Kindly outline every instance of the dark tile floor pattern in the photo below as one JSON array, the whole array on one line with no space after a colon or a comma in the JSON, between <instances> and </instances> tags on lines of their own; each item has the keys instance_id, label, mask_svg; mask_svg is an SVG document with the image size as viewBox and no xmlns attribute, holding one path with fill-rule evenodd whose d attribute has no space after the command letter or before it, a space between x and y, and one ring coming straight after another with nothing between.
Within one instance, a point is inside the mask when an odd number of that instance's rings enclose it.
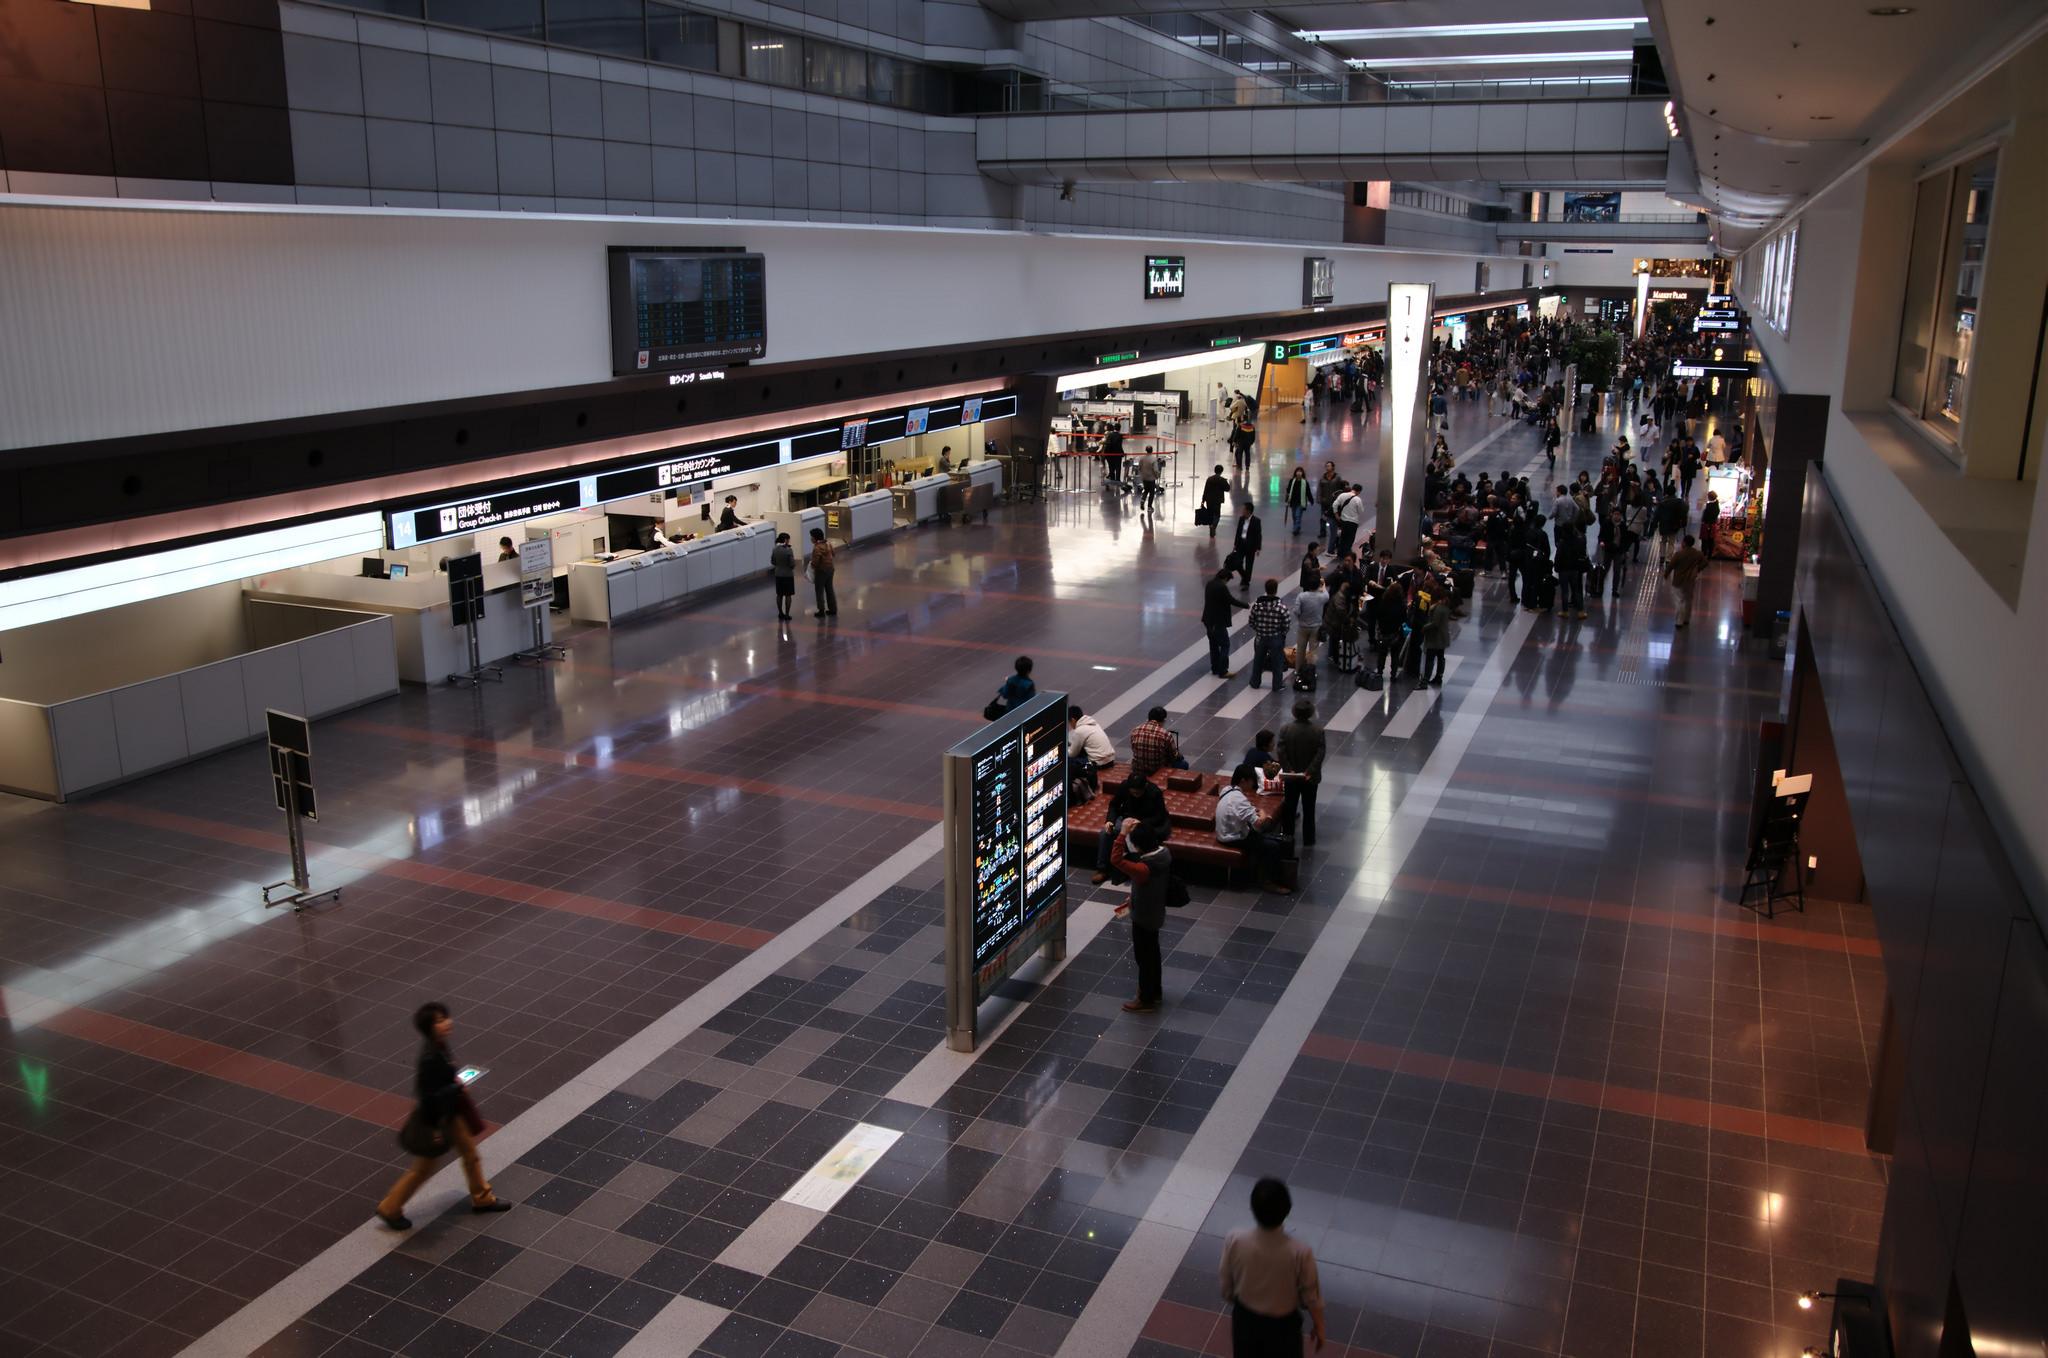
<instances>
[{"instance_id":1,"label":"dark tile floor pattern","mask_svg":"<svg viewBox=\"0 0 2048 1358\"><path fill-rule=\"evenodd\" d=\"M1294 905L1210 891L1168 930L1168 1010L1155 1022L1120 1014L1129 969L1122 929L1109 927L930 1110L884 1098L940 1032L935 889L898 887L497 1177L519 1212L436 1221L270 1343L266 1354L611 1354L677 1293L732 1309L709 1353L1049 1354L1056 1349L1286 984L1361 856L1342 831L1401 791L1433 747L1437 714L1409 741L1378 738L1381 714L1337 747L1365 759L1324 792L1324 844ZM349 850L762 930L785 925L922 827L866 803L928 801L931 755L954 737L928 708L964 708L1012 645L1147 667L1187 644L1207 539L1172 566L1132 515L1073 496L972 541L919 535L855 558L859 636L786 641L742 620L748 599L579 643L580 663L472 700L414 693L345 721L320 750ZM1450 793L1316 1027L1319 1036L1839 1122L1858 1120L1878 978L1874 960L1590 919L1525 903L1587 897L1700 916L1733 913L1700 882L1724 880L1746 725L1771 699L1769 667L1701 627L1681 651L1653 586L1584 624L1543 624L1490 710L1465 767L1538 786ZM1794 1331L1778 1299L1866 1264L1879 1174L1867 1160L1475 1085L1304 1055L1239 1167L1291 1177L1349 1344L1376 1353L1588 1353L1743 1352ZM275 858L245 843L46 811L3 817L10 966L104 955L98 974L63 973L60 997L337 1074L372 1091L404 1088L409 1054L389 1039L424 983L463 1009L466 1053L496 1070L489 1111L508 1117L721 970L732 947L505 899L371 876L350 884L348 910L274 929L237 897ZM27 1027L10 1036L11 1053L63 1077L45 1113L4 1123L0 1326L39 1353L167 1352L353 1224L392 1169L387 1128ZM717 1265L714 1257L857 1119L906 1135L768 1277ZM1214 1233L1238 1223L1244 1185L1235 1182L1156 1309L1141 1351L1214 1351ZM116 802L266 831L274 816L230 755L117 794ZM1277 702L1234 724L1213 716L1228 691L1179 722L1199 763L1223 766ZM928 702L858 708L790 701L775 689L848 690ZM1855 912L1823 907L1784 926L1868 936ZM1521 464L1529 436L1515 431L1473 468ZM1138 563L1076 578L1071 563L1130 551ZM1493 602L1465 626L1488 645L1507 615ZM107 941L189 952L168 968ZM81 1278L118 1304L79 1312ZM165 893L208 903L166 918ZM1705 611L1725 618L1733 577ZM735 767L769 785L720 782Z\"/></svg>"}]
</instances>

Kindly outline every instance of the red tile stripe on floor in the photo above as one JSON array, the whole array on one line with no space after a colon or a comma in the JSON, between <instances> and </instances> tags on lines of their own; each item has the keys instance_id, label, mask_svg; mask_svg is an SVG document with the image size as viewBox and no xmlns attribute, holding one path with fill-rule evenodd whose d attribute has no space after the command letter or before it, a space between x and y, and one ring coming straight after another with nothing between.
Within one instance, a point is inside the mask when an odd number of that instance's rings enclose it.
<instances>
[{"instance_id":1,"label":"red tile stripe on floor","mask_svg":"<svg viewBox=\"0 0 2048 1358\"><path fill-rule=\"evenodd\" d=\"M571 659L570 668L582 673L593 673L627 681L641 681L697 692L734 692L742 696L761 696L796 702L981 724L983 720L980 711L888 700L853 694L842 694L786 687L759 680L744 680L736 683L636 669L627 670Z\"/></svg>"},{"instance_id":2,"label":"red tile stripe on floor","mask_svg":"<svg viewBox=\"0 0 2048 1358\"><path fill-rule=\"evenodd\" d=\"M775 937L772 932L695 916L507 880L410 859L395 859L356 849L310 844L309 848L329 861L380 875L438 886L515 903L739 947L751 951ZM174 832L255 848L282 851L280 834L141 807L99 802L86 810Z\"/></svg>"},{"instance_id":3,"label":"red tile stripe on floor","mask_svg":"<svg viewBox=\"0 0 2048 1358\"><path fill-rule=\"evenodd\" d=\"M344 720L346 728L406 741L485 751L498 757L595 770L610 770L692 786L735 790L758 795L889 815L933 823L941 818L937 807L776 783L724 773L714 773L681 766L618 758L603 759L591 754L358 719Z\"/></svg>"},{"instance_id":4,"label":"red tile stripe on floor","mask_svg":"<svg viewBox=\"0 0 2048 1358\"><path fill-rule=\"evenodd\" d=\"M825 635L919 646L966 650L1014 657L1019 651L1015 642L993 642L941 637L906 631L867 630L836 623L821 625ZM1068 659L1085 662L1150 667L1159 663L1159 659L1056 649L1033 644L1029 653L1036 659ZM732 623L759 624L760 618L694 609L690 617ZM1200 628L1189 628L1190 640L1200 635Z\"/></svg>"},{"instance_id":5,"label":"red tile stripe on floor","mask_svg":"<svg viewBox=\"0 0 2048 1358\"><path fill-rule=\"evenodd\" d=\"M1534 892L1404 874L1395 877L1396 887L1458 899L1532 909L1732 939L1874 958L1882 956L1878 940L1769 924L1759 921L1722 918L1627 904L1581 900Z\"/></svg>"},{"instance_id":6,"label":"red tile stripe on floor","mask_svg":"<svg viewBox=\"0 0 2048 1358\"><path fill-rule=\"evenodd\" d=\"M1213 1358L1230 1358L1232 1348L1229 1315L1163 1299L1154 1307L1141 1333L1142 1338ZM1317 1358L1387 1358L1377 1351L1335 1343L1317 1351ZM1304 1350L1308 1348L1304 1328Z\"/></svg>"},{"instance_id":7,"label":"red tile stripe on floor","mask_svg":"<svg viewBox=\"0 0 2048 1358\"><path fill-rule=\"evenodd\" d=\"M380 1126L396 1128L411 1111L413 1100L254 1054L87 1008L67 1007L37 1021L37 1026L100 1046L112 1048L240 1086Z\"/></svg>"},{"instance_id":8,"label":"red tile stripe on floor","mask_svg":"<svg viewBox=\"0 0 2048 1358\"><path fill-rule=\"evenodd\" d=\"M1625 1087L1574 1077L1544 1074L1313 1032L1301 1048L1303 1055L1475 1087L1562 1101L1589 1108L1614 1111L1830 1151L1860 1155L1868 1153L1861 1128Z\"/></svg>"}]
</instances>

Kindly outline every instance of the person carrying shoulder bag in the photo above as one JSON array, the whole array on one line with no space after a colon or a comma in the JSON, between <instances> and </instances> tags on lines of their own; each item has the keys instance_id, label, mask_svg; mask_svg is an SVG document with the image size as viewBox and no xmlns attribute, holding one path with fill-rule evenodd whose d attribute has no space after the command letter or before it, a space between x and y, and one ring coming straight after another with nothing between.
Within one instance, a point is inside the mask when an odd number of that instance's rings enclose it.
<instances>
[{"instance_id":1,"label":"person carrying shoulder bag","mask_svg":"<svg viewBox=\"0 0 2048 1358\"><path fill-rule=\"evenodd\" d=\"M447 1045L454 1026L447 1006L432 1002L422 1005L414 1014L414 1025L425 1040L416 1066L417 1107L399 1133L400 1146L416 1158L376 1208L376 1215L389 1228L404 1231L414 1224L402 1213L407 1202L432 1173L439 1158L452 1149L461 1157L474 1214L508 1211L513 1204L496 1197L484 1175L476 1143L485 1126L459 1076Z\"/></svg>"}]
</instances>

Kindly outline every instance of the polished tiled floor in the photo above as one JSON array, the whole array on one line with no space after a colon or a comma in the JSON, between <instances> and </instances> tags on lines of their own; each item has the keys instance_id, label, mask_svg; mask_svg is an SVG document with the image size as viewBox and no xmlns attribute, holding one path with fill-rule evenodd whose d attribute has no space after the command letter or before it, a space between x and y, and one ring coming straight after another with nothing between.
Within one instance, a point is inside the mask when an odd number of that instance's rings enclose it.
<instances>
[{"instance_id":1,"label":"polished tiled floor","mask_svg":"<svg viewBox=\"0 0 2048 1358\"><path fill-rule=\"evenodd\" d=\"M1688 635L1651 579L1583 622L1529 618L1484 582L1441 696L1374 698L1325 682L1318 709L1340 724L1302 893L1288 901L1204 885L1167 931L1167 1008L1129 1017L1127 935L1079 877L1074 955L973 1062L941 1068L938 867L913 847L937 824L936 755L966 732L1018 650L1088 706L1168 700L1198 764L1222 767L1286 702L1199 685L1199 590L1220 548L1187 528L1188 486L1153 524L1096 494L1061 494L970 528L928 529L849 555L839 624L775 627L759 590L575 641L572 660L474 693L417 691L318 725L315 879L346 886L339 905L296 918L253 908L255 886L281 875L281 838L257 750L234 751L76 806L0 808L0 976L9 1023L0 1158L0 1340L29 1355L172 1354L215 1329L210 1351L297 1354L1047 1354L1227 1352L1213 1262L1255 1176L1283 1173L1322 1262L1334 1338L1350 1354L1793 1355L1819 1331L1792 1295L1871 1268L1884 1167L1858 1148L1881 980L1864 912L1824 903L1765 924L1735 906L1751 731L1775 706L1779 669L1735 630L1735 571L1716 566ZM512 1214L428 1220L403 1241L360 1228L398 1163L390 1132L408 1104L411 1006L443 997L516 1164L484 1148ZM828 1214L770 1204L858 1122L904 1134ZM1274 413L1259 498L1270 499L1297 447L1369 481L1366 432ZM1473 472L1529 465L1535 439L1462 408L1456 430ZM1264 570L1292 575L1276 511ZM342 1267L298 1271L335 1242Z\"/></svg>"}]
</instances>

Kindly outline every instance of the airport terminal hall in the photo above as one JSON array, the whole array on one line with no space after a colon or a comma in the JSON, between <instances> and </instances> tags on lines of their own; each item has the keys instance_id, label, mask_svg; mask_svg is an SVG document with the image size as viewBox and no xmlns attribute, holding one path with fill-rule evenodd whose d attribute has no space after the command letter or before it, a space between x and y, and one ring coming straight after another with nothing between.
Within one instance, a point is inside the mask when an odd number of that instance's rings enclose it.
<instances>
[{"instance_id":1,"label":"airport terminal hall","mask_svg":"<svg viewBox=\"0 0 2048 1358\"><path fill-rule=\"evenodd\" d=\"M2048 555L2048 500L2048 0L0 0L0 1354L7 1358L2048 1358Z\"/></svg>"}]
</instances>

